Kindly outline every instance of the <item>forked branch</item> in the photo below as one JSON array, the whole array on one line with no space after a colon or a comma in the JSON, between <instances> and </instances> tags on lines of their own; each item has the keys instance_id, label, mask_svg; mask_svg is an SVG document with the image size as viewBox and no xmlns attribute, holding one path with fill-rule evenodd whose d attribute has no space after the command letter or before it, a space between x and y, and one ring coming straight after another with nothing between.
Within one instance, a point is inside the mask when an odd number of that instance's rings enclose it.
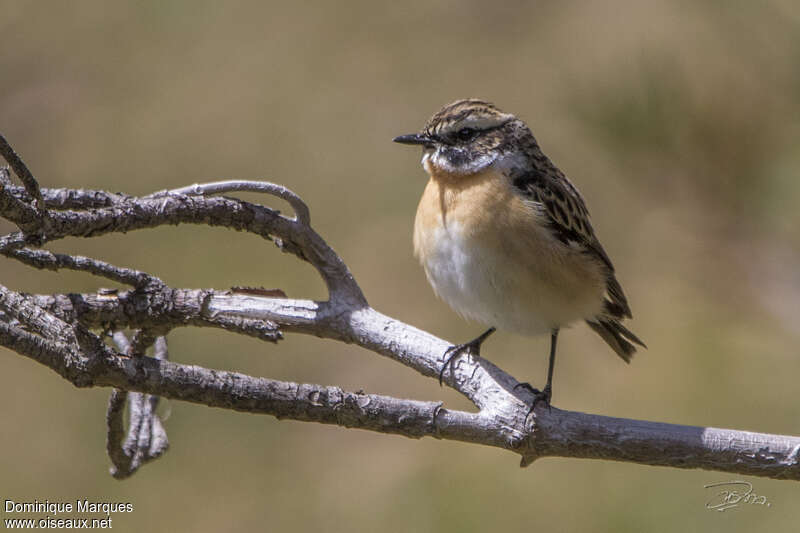
<instances>
[{"instance_id":1,"label":"forked branch","mask_svg":"<svg viewBox=\"0 0 800 533\"><path fill-rule=\"evenodd\" d=\"M167 449L166 433L155 409L159 397L297 420L311 421L420 438L424 436L495 446L517 452L526 466L539 457L553 456L607 459L682 468L698 468L800 481L800 438L796 437L615 418L541 407L527 417L530 394L512 377L485 359L463 357L444 376L446 383L474 402L477 412L452 411L439 403L344 391L336 387L285 382L169 362L166 357L166 336L175 327L215 327L277 343L284 333L301 333L356 344L417 370L421 375L437 379L449 342L373 310L343 261L311 226L308 206L294 193L279 185L258 181L228 181L193 185L141 197L74 189L42 189L2 137L1 152L25 186L14 186L7 171L0 171L0 215L18 226L20 231L0 237L0 254L36 268L81 270L132 287L128 290L103 289L87 294L26 295L0 285L0 344L47 366L79 387L100 386L113 388L107 414L107 446L114 477L125 478ZM291 299L276 290L233 288L226 290L172 288L151 274L81 256L56 254L40 248L46 243L69 236L86 237L185 223L225 227L257 234L316 267L330 293L327 301ZM265 206L217 195L240 191L260 192L285 199L295 212L291 218ZM126 403L130 413L127 430L122 420ZM145 353L152 344L154 356Z\"/></svg>"}]
</instances>

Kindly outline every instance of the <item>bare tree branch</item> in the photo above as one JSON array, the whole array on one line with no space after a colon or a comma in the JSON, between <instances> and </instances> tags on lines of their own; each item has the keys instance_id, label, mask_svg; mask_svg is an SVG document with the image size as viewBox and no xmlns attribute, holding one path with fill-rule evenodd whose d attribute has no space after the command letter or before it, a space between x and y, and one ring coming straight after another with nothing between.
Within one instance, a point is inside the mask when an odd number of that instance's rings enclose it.
<instances>
[{"instance_id":1,"label":"bare tree branch","mask_svg":"<svg viewBox=\"0 0 800 533\"><path fill-rule=\"evenodd\" d=\"M16 225L21 229L29 231L33 231L41 223L41 216L39 211L33 207L30 202L26 202L7 192L8 189L14 187L11 181L9 171L5 166L0 169L0 209L4 213L4 217Z\"/></svg>"},{"instance_id":2,"label":"bare tree branch","mask_svg":"<svg viewBox=\"0 0 800 533\"><path fill-rule=\"evenodd\" d=\"M163 287L163 282L153 276L140 271L115 266L105 262L82 256L76 256L54 253L45 250L26 248L16 248L3 252L6 256L11 257L36 268L53 270L68 269L79 271L83 271L121 283L127 284L137 287L144 287L150 284Z\"/></svg>"},{"instance_id":3,"label":"bare tree branch","mask_svg":"<svg viewBox=\"0 0 800 533\"><path fill-rule=\"evenodd\" d=\"M123 418L128 396L128 392L120 389L113 388L109 400L106 414L107 432L106 448L109 457L112 463L110 470L112 476L118 479L129 476L133 471L132 466L132 457L126 454L123 445L123 440L125 437L125 431Z\"/></svg>"},{"instance_id":4,"label":"bare tree branch","mask_svg":"<svg viewBox=\"0 0 800 533\"><path fill-rule=\"evenodd\" d=\"M38 204L38 208L44 212L46 208L37 182L28 168L22 160L11 147L3 135L0 133L0 153L9 164L23 184L28 193Z\"/></svg>"},{"instance_id":5,"label":"bare tree branch","mask_svg":"<svg viewBox=\"0 0 800 533\"><path fill-rule=\"evenodd\" d=\"M436 379L450 343L373 310L342 260L311 227L308 208L296 194L281 186L264 182L230 181L194 185L141 197L99 191L40 189L29 179L23 189L0 175L0 215L18 224L21 231L0 237L0 253L36 268L81 270L134 287L130 290L102 289L90 294L26 295L0 285L0 344L51 368L77 386L113 387L107 413L107 448L114 477L125 478L167 449L166 434L155 408L159 396L211 406L415 437L429 436L503 448L519 453L525 466L540 457L553 456L607 459L682 468L698 468L800 481L800 437L638 421L540 407L528 418L531 394L515 387L518 381L485 359L463 357L444 374L445 382L470 399L478 409L476 413L448 410L439 403L344 391L336 387L290 383L166 361L166 336L173 327L216 327L274 342L282 338L282 332L301 333L356 344ZM314 266L326 284L330 298L323 302L286 298L279 290L227 290L171 288L150 274L81 256L54 253L35 248L66 236L87 237L180 223L203 224L247 231L273 241L283 250ZM232 198L208 196L238 191L264 192L287 200L296 214L290 219L269 208ZM90 330L115 330L116 351ZM126 403L130 411L126 438L123 414ZM121 333L124 328L136 331L131 339ZM154 358L144 352L154 344Z\"/></svg>"},{"instance_id":6,"label":"bare tree branch","mask_svg":"<svg viewBox=\"0 0 800 533\"><path fill-rule=\"evenodd\" d=\"M136 472L141 465L162 455L168 447L167 435L160 418L156 413L159 400L159 396L127 391L115 387L110 397L107 412L107 452L112 462L111 475L118 479L124 479ZM154 337L145 331L139 329L131 343L125 334L120 331L114 333L113 338L120 351L134 357L142 357L148 345L155 344L155 360L165 360L167 356L167 346L165 337ZM123 442L124 427L123 414L126 401L129 408L129 422L127 436Z\"/></svg>"},{"instance_id":7,"label":"bare tree branch","mask_svg":"<svg viewBox=\"0 0 800 533\"><path fill-rule=\"evenodd\" d=\"M197 183L186 187L170 190L165 194L173 194L202 195L207 196L229 192L258 192L276 196L285 200L291 205L295 212L296 216L295 220L306 226L310 226L310 213L308 207L299 196L284 186L262 181L234 180L223 181L201 184ZM165 193L154 193L151 197L162 197Z\"/></svg>"}]
</instances>

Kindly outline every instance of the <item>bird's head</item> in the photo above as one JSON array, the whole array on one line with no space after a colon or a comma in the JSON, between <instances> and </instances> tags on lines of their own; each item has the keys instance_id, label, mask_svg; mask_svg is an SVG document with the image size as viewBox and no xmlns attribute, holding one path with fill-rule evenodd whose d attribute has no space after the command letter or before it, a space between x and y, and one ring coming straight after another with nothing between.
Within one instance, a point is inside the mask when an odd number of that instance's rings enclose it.
<instances>
[{"instance_id":1,"label":"bird's head","mask_svg":"<svg viewBox=\"0 0 800 533\"><path fill-rule=\"evenodd\" d=\"M505 156L512 155L517 147L515 141L520 139L520 135L530 135L528 128L512 114L505 113L489 102L477 99L462 99L454 102L444 107L432 116L420 132L396 137L393 142L422 146L424 150L422 164L430 174L441 173L464 175L474 174L483 170Z\"/></svg>"}]
</instances>

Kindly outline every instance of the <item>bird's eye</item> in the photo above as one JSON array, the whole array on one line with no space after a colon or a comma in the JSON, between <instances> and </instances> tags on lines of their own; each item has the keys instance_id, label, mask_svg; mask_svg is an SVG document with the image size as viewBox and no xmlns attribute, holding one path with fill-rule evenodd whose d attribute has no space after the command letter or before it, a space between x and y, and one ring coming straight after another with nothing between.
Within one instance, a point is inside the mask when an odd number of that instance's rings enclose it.
<instances>
[{"instance_id":1,"label":"bird's eye","mask_svg":"<svg viewBox=\"0 0 800 533\"><path fill-rule=\"evenodd\" d=\"M476 137L478 132L475 128L466 127L462 128L455 133L455 138L460 141L470 141Z\"/></svg>"}]
</instances>

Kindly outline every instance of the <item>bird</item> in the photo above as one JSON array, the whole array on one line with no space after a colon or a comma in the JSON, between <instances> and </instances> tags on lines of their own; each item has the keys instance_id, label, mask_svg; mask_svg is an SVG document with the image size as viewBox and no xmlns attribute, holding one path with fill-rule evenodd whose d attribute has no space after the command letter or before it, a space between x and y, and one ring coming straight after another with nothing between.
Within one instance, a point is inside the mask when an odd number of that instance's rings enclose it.
<instances>
[{"instance_id":1,"label":"bird","mask_svg":"<svg viewBox=\"0 0 800 533\"><path fill-rule=\"evenodd\" d=\"M492 327L472 341L451 346L444 354L438 382L457 356L467 353L479 357L481 344L498 328L529 336L550 334L550 350L546 384L541 390L521 382L534 396L529 415L540 402L550 408L557 341L560 329L582 320L603 339L624 362L629 363L638 346L647 346L621 322L632 317L630 306L616 275L612 262L595 234L583 196L560 169L544 154L528 126L515 115L501 111L495 104L471 97L450 103L435 113L418 133L397 136L393 142L422 146L422 165L429 177L417 209L413 233L414 253L435 293L461 316Z\"/></svg>"}]
</instances>

